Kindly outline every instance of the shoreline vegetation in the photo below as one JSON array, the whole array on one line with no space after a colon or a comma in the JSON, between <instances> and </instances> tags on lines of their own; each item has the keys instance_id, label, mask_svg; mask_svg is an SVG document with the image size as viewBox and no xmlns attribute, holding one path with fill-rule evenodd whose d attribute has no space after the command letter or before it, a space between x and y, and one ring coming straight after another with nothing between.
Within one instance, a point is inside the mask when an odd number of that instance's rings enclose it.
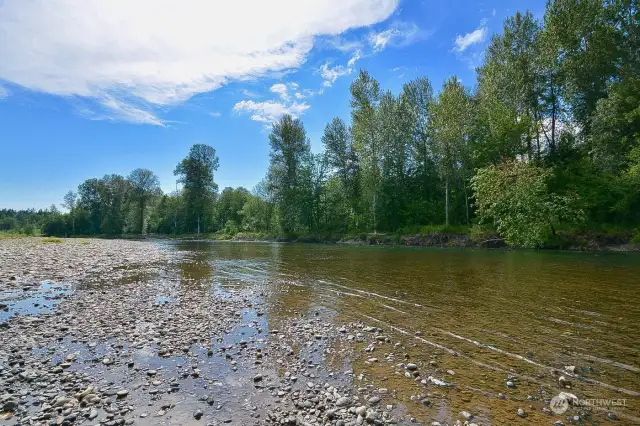
<instances>
[{"instance_id":1,"label":"shoreline vegetation","mask_svg":"<svg viewBox=\"0 0 640 426\"><path fill-rule=\"evenodd\" d=\"M417 77L392 92L365 70L360 70L349 86L349 114L329 120L314 151L302 118L286 114L273 123L269 137L269 164L264 178L251 191L242 187L220 189L213 178L221 163L213 146L196 143L175 166L176 192L164 193L155 172L140 167L126 176L113 174L87 179L63 197L63 213L55 205L40 211L0 209L0 229L56 237L68 235L229 235L287 236L293 240L340 240L386 244L441 245L499 244L503 241L509 247L598 249L640 242L640 70L638 8L635 2L549 2L542 20L528 12L518 12L504 21L503 32L493 35L476 73L477 81L463 84L454 74L436 88L426 76ZM465 232L448 232L450 227L465 227Z\"/></svg>"},{"instance_id":2,"label":"shoreline vegetation","mask_svg":"<svg viewBox=\"0 0 640 426\"><path fill-rule=\"evenodd\" d=\"M191 241L195 240L241 242L270 242L337 244L421 247L520 250L517 246L511 246L495 232L478 233L473 228L463 227L430 227L419 232L401 234L397 233L370 233L331 235L323 234L279 235L255 232L239 232L235 234L216 233L200 234L155 234L89 235L59 238L55 237L40 237L43 243L63 243L65 238L82 239L130 239L137 240L158 239ZM640 252L640 234L630 229L600 230L575 230L557 231L556 238L536 250L552 250L594 252ZM39 237L37 236L13 233L0 232L0 239Z\"/></svg>"}]
</instances>

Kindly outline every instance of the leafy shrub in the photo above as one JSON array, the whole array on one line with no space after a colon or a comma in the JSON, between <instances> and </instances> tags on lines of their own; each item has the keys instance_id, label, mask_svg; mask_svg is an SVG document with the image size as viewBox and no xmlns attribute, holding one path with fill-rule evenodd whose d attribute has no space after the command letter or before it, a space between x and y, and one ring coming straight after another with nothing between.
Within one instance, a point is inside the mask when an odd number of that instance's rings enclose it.
<instances>
[{"instance_id":1,"label":"leafy shrub","mask_svg":"<svg viewBox=\"0 0 640 426\"><path fill-rule=\"evenodd\" d=\"M555 232L555 227L562 222L575 223L582 221L584 215L581 209L577 207L577 196L570 194L562 195L548 191L548 182L552 176L552 170L540 167L530 162L516 161L507 161L499 166L490 166L479 170L472 180L472 185L475 195L478 216L480 220L489 223L494 223L498 231L510 245L531 248L542 246Z\"/></svg>"}]
</instances>

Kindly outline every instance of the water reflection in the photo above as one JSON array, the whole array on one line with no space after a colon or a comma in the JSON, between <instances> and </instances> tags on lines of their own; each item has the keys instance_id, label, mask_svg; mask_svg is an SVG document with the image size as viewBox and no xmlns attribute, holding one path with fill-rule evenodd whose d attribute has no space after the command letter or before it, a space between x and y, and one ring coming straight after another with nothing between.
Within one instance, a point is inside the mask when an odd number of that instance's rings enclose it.
<instances>
[{"instance_id":1,"label":"water reflection","mask_svg":"<svg viewBox=\"0 0 640 426\"><path fill-rule=\"evenodd\" d=\"M451 420L451 415L472 405L476 411L485 412L487 417L512 418L516 401L544 389L549 398L563 389L558 383L558 374L572 376L572 390L583 397L610 398L623 394L629 398L628 412L638 416L637 400L640 390L640 354L639 337L640 257L636 254L589 255L569 253L363 247L290 244L185 242L175 245L185 255L179 269L184 282L209 283L218 292L234 294L236 289L250 289L256 303L265 303L266 322L260 326L278 329L287 318L312 315L320 311L330 311L338 320L374 322L397 333L407 340L407 356L445 366L456 374L450 378L456 385L454 389L443 391L436 410L425 408L423 414L437 420ZM365 367L386 380L386 386L408 387L404 378L387 377L388 371L376 372L374 367ZM520 377L523 384L516 389L506 388L507 376ZM576 366L575 374L567 371L566 366ZM433 374L443 374L434 366ZM415 332L424 337L414 340ZM496 397L506 393L506 399ZM528 419L535 422L536 414Z\"/></svg>"}]
</instances>

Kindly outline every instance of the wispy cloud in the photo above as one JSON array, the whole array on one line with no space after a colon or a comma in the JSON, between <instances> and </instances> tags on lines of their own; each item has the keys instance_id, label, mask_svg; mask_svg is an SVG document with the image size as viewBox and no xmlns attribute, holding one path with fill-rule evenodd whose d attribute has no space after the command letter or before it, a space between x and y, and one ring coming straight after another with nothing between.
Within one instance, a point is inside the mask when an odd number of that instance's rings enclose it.
<instances>
[{"instance_id":1,"label":"wispy cloud","mask_svg":"<svg viewBox=\"0 0 640 426\"><path fill-rule=\"evenodd\" d=\"M10 94L9 90L4 86L0 84L0 100L8 97Z\"/></svg>"},{"instance_id":2,"label":"wispy cloud","mask_svg":"<svg viewBox=\"0 0 640 426\"><path fill-rule=\"evenodd\" d=\"M304 102L300 103L294 101L293 103L287 104L280 102L274 101L256 102L252 100L244 100L235 104L233 108L234 112L241 113L251 114L251 120L270 124L278 120L283 114L289 114L294 117L298 117L311 107Z\"/></svg>"},{"instance_id":3,"label":"wispy cloud","mask_svg":"<svg viewBox=\"0 0 640 426\"><path fill-rule=\"evenodd\" d=\"M430 32L421 30L416 24L405 22L396 22L385 30L378 32L373 32L369 34L368 41L374 52L379 52L390 46L396 47L400 47L408 45L422 39L429 37Z\"/></svg>"},{"instance_id":4,"label":"wispy cloud","mask_svg":"<svg viewBox=\"0 0 640 426\"><path fill-rule=\"evenodd\" d=\"M319 72L324 81L323 82L323 87L331 87L339 77L345 76L350 74L353 72L355 63L363 56L360 50L356 50L352 56L348 61L346 66L342 65L331 66L332 62L330 61L325 62L319 69Z\"/></svg>"},{"instance_id":5,"label":"wispy cloud","mask_svg":"<svg viewBox=\"0 0 640 426\"><path fill-rule=\"evenodd\" d=\"M259 98L260 96L259 94L253 91L251 91L247 89L243 89L242 92L242 93L245 97L254 98Z\"/></svg>"},{"instance_id":6,"label":"wispy cloud","mask_svg":"<svg viewBox=\"0 0 640 426\"><path fill-rule=\"evenodd\" d=\"M347 75L352 72L352 68L346 67L342 65L331 67L331 63L332 62L328 61L320 67L320 73L324 81L323 84L326 87L331 87L339 77Z\"/></svg>"},{"instance_id":7,"label":"wispy cloud","mask_svg":"<svg viewBox=\"0 0 640 426\"><path fill-rule=\"evenodd\" d=\"M473 31L469 33L462 35L457 35L454 44L453 50L460 53L463 52L471 46L475 44L481 43L485 41L487 37L488 31L486 24L487 22L486 20L482 20L479 27Z\"/></svg>"},{"instance_id":8,"label":"wispy cloud","mask_svg":"<svg viewBox=\"0 0 640 426\"><path fill-rule=\"evenodd\" d=\"M221 117L222 114L220 112L214 111L212 112L210 112L209 115L214 118L218 118Z\"/></svg>"},{"instance_id":9,"label":"wispy cloud","mask_svg":"<svg viewBox=\"0 0 640 426\"><path fill-rule=\"evenodd\" d=\"M90 106L85 103L81 103L75 106L75 111L80 115L91 120L106 120L127 122L137 124L148 124L157 126L166 127L166 122L147 110L136 107L113 96L109 95L105 95L94 105Z\"/></svg>"},{"instance_id":10,"label":"wispy cloud","mask_svg":"<svg viewBox=\"0 0 640 426\"><path fill-rule=\"evenodd\" d=\"M287 92L287 88L285 84L279 83L271 86L270 90L271 92L279 95L281 99L287 101L289 100L289 96Z\"/></svg>"},{"instance_id":11,"label":"wispy cloud","mask_svg":"<svg viewBox=\"0 0 640 426\"><path fill-rule=\"evenodd\" d=\"M209 0L164 0L160 8L156 0L83 0L49 0L45 2L9 1L3 2L0 29L4 41L0 44L0 79L37 91L68 97L79 96L92 101L93 106L114 112L110 118L140 123L159 124L163 122L154 115L166 107L183 103L194 95L215 90L229 82L257 78L298 68L302 65L319 37L339 35L350 29L371 25L387 19L397 8L399 0L330 0L310 2L295 0L276 0L251 2L251 13L247 13L246 2L213 2ZM346 42L340 47L352 49Z\"/></svg>"},{"instance_id":12,"label":"wispy cloud","mask_svg":"<svg viewBox=\"0 0 640 426\"><path fill-rule=\"evenodd\" d=\"M323 48L331 50L337 50L343 53L353 52L364 47L364 43L360 40L356 39L347 39L341 36L334 36L330 37L320 38L317 43L318 48Z\"/></svg>"}]
</instances>

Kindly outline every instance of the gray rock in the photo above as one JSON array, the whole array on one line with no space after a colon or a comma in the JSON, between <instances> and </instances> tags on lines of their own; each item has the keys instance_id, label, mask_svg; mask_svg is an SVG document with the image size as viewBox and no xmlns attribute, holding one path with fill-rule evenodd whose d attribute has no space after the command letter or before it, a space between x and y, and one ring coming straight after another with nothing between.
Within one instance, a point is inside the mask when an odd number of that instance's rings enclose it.
<instances>
[{"instance_id":1,"label":"gray rock","mask_svg":"<svg viewBox=\"0 0 640 426\"><path fill-rule=\"evenodd\" d=\"M98 411L94 408L92 408L89 413L88 418L90 420L92 420L98 417Z\"/></svg>"},{"instance_id":2,"label":"gray rock","mask_svg":"<svg viewBox=\"0 0 640 426\"><path fill-rule=\"evenodd\" d=\"M336 402L336 406L340 407L344 407L350 404L351 403L351 399L348 397L340 397Z\"/></svg>"}]
</instances>

